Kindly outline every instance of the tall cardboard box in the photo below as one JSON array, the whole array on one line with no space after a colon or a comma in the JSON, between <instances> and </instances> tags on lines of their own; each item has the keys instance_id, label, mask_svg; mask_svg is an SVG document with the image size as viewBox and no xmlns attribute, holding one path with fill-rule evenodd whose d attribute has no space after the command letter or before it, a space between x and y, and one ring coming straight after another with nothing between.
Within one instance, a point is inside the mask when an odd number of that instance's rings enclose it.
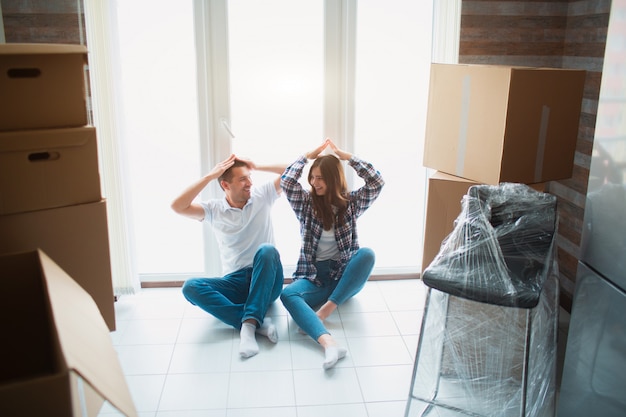
<instances>
[{"instance_id":1,"label":"tall cardboard box","mask_svg":"<svg viewBox=\"0 0 626 417\"><path fill-rule=\"evenodd\" d=\"M13 130L83 126L87 124L86 86L85 67L87 63L87 50L85 46L79 45L44 44L21 44L0 44L0 131L9 131Z\"/></svg>"},{"instance_id":2,"label":"tall cardboard box","mask_svg":"<svg viewBox=\"0 0 626 417\"><path fill-rule=\"evenodd\" d=\"M538 183L571 177L577 138L586 71L558 69L517 67L490 65L432 64L431 69L423 165L427 167L460 177L495 186L501 182Z\"/></svg>"},{"instance_id":3,"label":"tall cardboard box","mask_svg":"<svg viewBox=\"0 0 626 417\"><path fill-rule=\"evenodd\" d=\"M91 126L75 128L44 129L0 132L0 215L31 211L101 201L101 195L96 130Z\"/></svg>"},{"instance_id":4,"label":"tall cardboard box","mask_svg":"<svg viewBox=\"0 0 626 417\"><path fill-rule=\"evenodd\" d=\"M13 417L50 416L95 416L105 400L127 416L136 416L136 411L108 330L93 299L42 250L19 253L0 255L0 280L3 290L3 300L0 304L0 317L3 322L4 339L0 347L3 364L0 376L0 415Z\"/></svg>"},{"instance_id":5,"label":"tall cardboard box","mask_svg":"<svg viewBox=\"0 0 626 417\"><path fill-rule=\"evenodd\" d=\"M111 273L110 253L107 221L106 200L95 203L83 204L43 210L0 216L0 254L41 249L45 252L83 288L87 291L94 300L110 330L115 330L114 296ZM68 299L68 303L74 302Z\"/></svg>"}]
</instances>

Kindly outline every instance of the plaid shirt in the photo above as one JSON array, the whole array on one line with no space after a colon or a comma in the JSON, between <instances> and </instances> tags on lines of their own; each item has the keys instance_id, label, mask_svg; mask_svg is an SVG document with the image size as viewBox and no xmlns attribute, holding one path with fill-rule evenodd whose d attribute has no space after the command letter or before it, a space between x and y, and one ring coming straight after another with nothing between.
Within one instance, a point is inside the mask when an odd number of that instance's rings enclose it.
<instances>
[{"instance_id":1,"label":"plaid shirt","mask_svg":"<svg viewBox=\"0 0 626 417\"><path fill-rule=\"evenodd\" d=\"M281 186L300 223L300 231L303 239L299 257L293 279L306 278L320 285L316 278L317 272L315 266L317 249L323 228L322 222L313 215L312 201L309 191L305 191L299 182L303 169L307 162L303 155L286 169L281 178ZM335 227L335 236L340 254L340 258L336 266L331 272L331 278L335 280L340 279L346 266L353 255L359 248L356 224L357 218L369 208L379 195L384 185L384 181L381 175L371 164L352 156L348 163L365 182L362 187L349 193L344 225Z\"/></svg>"}]
</instances>

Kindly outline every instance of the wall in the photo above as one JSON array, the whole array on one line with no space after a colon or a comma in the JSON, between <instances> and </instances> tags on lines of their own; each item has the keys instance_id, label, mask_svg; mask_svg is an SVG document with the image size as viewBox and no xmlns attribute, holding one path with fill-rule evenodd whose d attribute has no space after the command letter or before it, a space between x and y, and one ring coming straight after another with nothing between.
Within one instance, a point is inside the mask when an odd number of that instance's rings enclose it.
<instances>
[{"instance_id":1,"label":"wall","mask_svg":"<svg viewBox=\"0 0 626 417\"><path fill-rule=\"evenodd\" d=\"M610 0L595 0L573 1L562 0L542 1L484 1L462 0L459 63L519 65L577 69L587 70L586 81L573 175L571 179L549 183L549 191L558 197L559 213L558 257L561 280L561 305L570 311L579 255L584 209L600 87L600 83L610 8Z\"/></svg>"}]
</instances>

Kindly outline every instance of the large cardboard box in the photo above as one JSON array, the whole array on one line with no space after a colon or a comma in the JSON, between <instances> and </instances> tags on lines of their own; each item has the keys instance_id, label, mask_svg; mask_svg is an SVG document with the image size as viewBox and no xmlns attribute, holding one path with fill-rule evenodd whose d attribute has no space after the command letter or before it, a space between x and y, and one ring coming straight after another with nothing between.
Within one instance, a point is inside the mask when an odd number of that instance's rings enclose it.
<instances>
[{"instance_id":1,"label":"large cardboard box","mask_svg":"<svg viewBox=\"0 0 626 417\"><path fill-rule=\"evenodd\" d=\"M94 127L83 127L47 130L27 130L11 132L0 132L0 215L38 210L99 201L101 197L96 131Z\"/></svg>"},{"instance_id":2,"label":"large cardboard box","mask_svg":"<svg viewBox=\"0 0 626 417\"><path fill-rule=\"evenodd\" d=\"M536 183L571 177L577 138L586 71L487 65L432 64L431 69L427 121L423 164L427 167L486 184L496 185L501 182Z\"/></svg>"},{"instance_id":3,"label":"large cardboard box","mask_svg":"<svg viewBox=\"0 0 626 417\"><path fill-rule=\"evenodd\" d=\"M115 330L114 296L111 273L110 253L105 200L96 203L84 204L44 210L0 216L0 254L5 253L42 249L81 286L86 290L95 301L110 330Z\"/></svg>"},{"instance_id":4,"label":"large cardboard box","mask_svg":"<svg viewBox=\"0 0 626 417\"><path fill-rule=\"evenodd\" d=\"M0 349L2 353L3 363L0 379L0 415L16 417L47 416L98 416L97 412L106 400L126 416L136 416L136 411L108 330L93 299L62 269L41 250L10 254L0 255L0 281L2 285L3 300L0 304L0 317L3 322L4 337Z\"/></svg>"},{"instance_id":5,"label":"large cardboard box","mask_svg":"<svg viewBox=\"0 0 626 417\"><path fill-rule=\"evenodd\" d=\"M428 180L426 212L426 218L424 230L424 239L422 261L422 272L429 266L438 253L445 238L454 230L455 222L462 210L462 201L471 186L481 184L478 182L437 171L432 174ZM546 192L548 183L537 183L527 185L538 192Z\"/></svg>"},{"instance_id":6,"label":"large cardboard box","mask_svg":"<svg viewBox=\"0 0 626 417\"><path fill-rule=\"evenodd\" d=\"M87 49L81 45L41 44L0 44L0 130L11 130L82 126L87 124L86 85L85 68L87 61Z\"/></svg>"}]
</instances>

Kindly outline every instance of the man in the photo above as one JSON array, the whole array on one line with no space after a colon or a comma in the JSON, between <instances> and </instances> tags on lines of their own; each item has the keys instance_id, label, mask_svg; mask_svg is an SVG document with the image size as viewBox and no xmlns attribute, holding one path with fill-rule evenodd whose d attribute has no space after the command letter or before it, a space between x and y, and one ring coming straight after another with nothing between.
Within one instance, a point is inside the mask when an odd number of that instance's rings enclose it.
<instances>
[{"instance_id":1,"label":"man","mask_svg":"<svg viewBox=\"0 0 626 417\"><path fill-rule=\"evenodd\" d=\"M253 188L250 173L253 169L283 174L284 166L258 167L250 161L232 155L219 163L206 175L194 183L172 202L171 208L177 213L196 220L208 222L214 230L220 250L224 276L216 278L191 278L184 283L182 290L185 298L230 326L240 330L241 340L239 350L241 357L248 358L257 354L259 350L255 334L262 334L275 344L278 340L277 330L269 318L265 318L266 311L281 293L284 277L280 257L274 245L273 228L271 220L271 209L281 192L279 175L275 180ZM218 180L226 198L213 199L201 203L195 202L197 196L212 180Z\"/></svg>"}]
</instances>

